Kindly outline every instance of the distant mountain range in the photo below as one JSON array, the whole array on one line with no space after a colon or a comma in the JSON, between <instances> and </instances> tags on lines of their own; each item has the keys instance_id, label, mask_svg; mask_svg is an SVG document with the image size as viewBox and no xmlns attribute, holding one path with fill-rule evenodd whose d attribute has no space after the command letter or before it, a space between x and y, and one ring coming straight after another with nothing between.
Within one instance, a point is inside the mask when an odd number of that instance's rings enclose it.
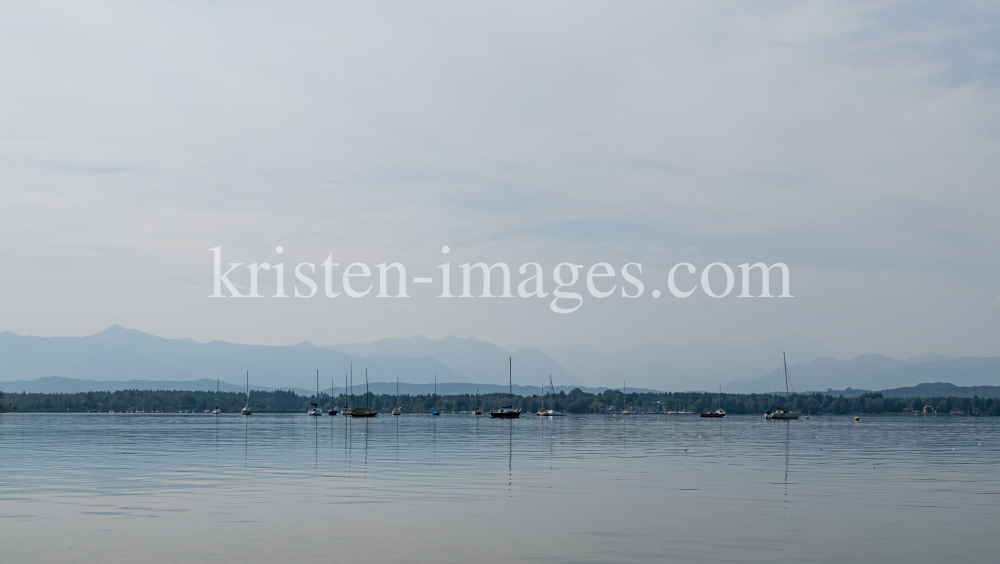
<instances>
[{"instance_id":1,"label":"distant mountain range","mask_svg":"<svg viewBox=\"0 0 1000 564\"><path fill-rule=\"evenodd\" d=\"M507 355L513 358L513 382L524 394L538 393L551 375L557 389L585 388L599 391L625 382L629 390L710 391L722 383L726 392L764 392L785 391L780 351L787 350L792 385L796 391L856 390L886 390L933 382L946 382L961 386L1000 386L1000 357L964 357L955 359L935 354L901 360L879 355L862 355L850 360L833 359L824 344L797 336L750 345L723 343L693 343L682 346L653 341L625 351L605 352L585 344L551 349L523 348L511 353L493 344L472 338L447 337L435 340L420 336L403 339L382 339L372 343L319 346L306 342L288 346L243 345L217 341L202 344L190 339L166 339L116 325L87 337L36 337L0 332L0 390L75 391L80 386L99 386L88 390L119 388L212 390L217 377L237 391L249 370L252 389L293 389L303 394L315 390L317 368L320 372L320 389L342 393L344 377L353 367L355 392L361 393L367 367L373 393L394 393L396 377L401 383L401 393L431 393L436 376L439 394L503 391L508 380Z\"/></svg>"},{"instance_id":2,"label":"distant mountain range","mask_svg":"<svg viewBox=\"0 0 1000 564\"><path fill-rule=\"evenodd\" d=\"M807 363L789 368L791 383L795 391L820 391L849 388L865 390L884 390L913 386L930 382L946 382L959 386L1000 386L1000 357L962 357L953 359L942 355L934 354L901 360L875 354L857 356L850 360L840 360L829 358L819 358ZM733 382L723 387L723 391L737 393L785 391L784 371L781 367L765 375L747 380Z\"/></svg>"},{"instance_id":3,"label":"distant mountain range","mask_svg":"<svg viewBox=\"0 0 1000 564\"><path fill-rule=\"evenodd\" d=\"M953 384L936 382L938 383L925 383L914 386L882 390L878 391L885 397L896 398L911 398L918 397L922 398L945 397L970 398L1000 398L1000 386L957 386ZM849 388L844 390L826 390L826 394L835 396L856 397L871 391Z\"/></svg>"},{"instance_id":4,"label":"distant mountain range","mask_svg":"<svg viewBox=\"0 0 1000 564\"><path fill-rule=\"evenodd\" d=\"M216 380L205 379L190 381L159 381L147 380L107 381L76 379L53 376L27 380L0 382L0 390L7 393L75 393L95 391L142 390L171 390L216 391ZM483 394L508 393L508 386L470 383L438 383L436 389L439 395ZM436 392L434 384L416 384L399 382L399 393L407 395L430 395ZM398 391L396 382L370 382L369 389L374 395L394 394ZM256 390L269 391L278 389L292 391L299 395L308 396L315 394L315 389L288 387L279 388L264 386L250 385L251 392ZM528 396L544 393L540 386L527 386L513 385L513 394ZM244 392L245 385L221 381L218 388L223 392ZM356 382L352 392L356 395L364 395L366 384ZM600 393L608 388L597 388L579 387L587 393ZM556 393L570 391L577 386L555 386ZM341 395L346 390L341 386L332 389L334 395ZM325 394L331 393L331 387L327 386L319 391ZM633 390L641 392L652 390Z\"/></svg>"},{"instance_id":5,"label":"distant mountain range","mask_svg":"<svg viewBox=\"0 0 1000 564\"><path fill-rule=\"evenodd\" d=\"M442 363L455 373L462 375L464 382L499 384L508 381L508 356L512 357L516 381L521 383L548 384L550 374L554 382L560 385L584 385L581 380L573 376L560 364L536 348L524 348L511 353L497 345L472 338L461 338L449 336L435 341L419 335L407 339L385 338L370 343L342 344L333 345L329 348L357 357L368 358L379 357L432 358Z\"/></svg>"},{"instance_id":6,"label":"distant mountain range","mask_svg":"<svg viewBox=\"0 0 1000 564\"><path fill-rule=\"evenodd\" d=\"M768 372L781 365L781 350L794 351L789 358L790 363L800 364L821 357L833 356L824 344L798 336L749 345L708 342L673 345L661 342L649 342L625 351L602 352L589 345L579 345L543 350L546 354L565 367L567 371L590 385L605 385L618 386L624 378L629 387L640 386L668 391L717 390L719 385L738 380L753 378Z\"/></svg>"},{"instance_id":7,"label":"distant mountain range","mask_svg":"<svg viewBox=\"0 0 1000 564\"><path fill-rule=\"evenodd\" d=\"M398 358L394 357L359 358L328 348L315 346L306 342L290 346L241 345L219 341L200 343L187 339L166 339L116 325L96 334L84 337L49 337L20 336L9 332L0 333L0 381L29 380L49 376L106 381L150 380L189 381L220 378L238 384L249 370L251 385L284 388L314 389L316 369L320 369L320 384L329 387L331 380L340 384L353 365L354 383L364 384L366 367L371 380L399 379L419 383L433 382L436 373L439 381L463 381L464 377L433 358L425 357Z\"/></svg>"}]
</instances>

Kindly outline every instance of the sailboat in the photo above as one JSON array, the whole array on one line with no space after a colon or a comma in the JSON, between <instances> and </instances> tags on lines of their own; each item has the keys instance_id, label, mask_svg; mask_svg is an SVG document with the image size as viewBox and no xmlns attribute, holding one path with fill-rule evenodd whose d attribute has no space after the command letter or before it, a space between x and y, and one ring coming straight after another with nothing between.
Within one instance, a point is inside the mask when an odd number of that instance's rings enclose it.
<instances>
[{"instance_id":1,"label":"sailboat","mask_svg":"<svg viewBox=\"0 0 1000 564\"><path fill-rule=\"evenodd\" d=\"M311 407L308 411L306 415L313 416L321 416L322 412L319 408L319 399L318 376L318 368L316 374L316 401L310 403Z\"/></svg>"},{"instance_id":2,"label":"sailboat","mask_svg":"<svg viewBox=\"0 0 1000 564\"><path fill-rule=\"evenodd\" d=\"M550 384L552 403L551 409L544 409L544 395L543 398L543 404L542 408L535 414L538 416L567 416L569 413L562 411L557 411L555 408L555 395L553 381L550 373ZM544 390L544 384L543 387Z\"/></svg>"},{"instance_id":3,"label":"sailboat","mask_svg":"<svg viewBox=\"0 0 1000 564\"><path fill-rule=\"evenodd\" d=\"M401 407L399 407L399 380L397 377L397 406L392 409L392 415L395 416L401 415Z\"/></svg>"},{"instance_id":4,"label":"sailboat","mask_svg":"<svg viewBox=\"0 0 1000 564\"><path fill-rule=\"evenodd\" d=\"M345 392L344 396L345 400L345 404L341 410L341 415L347 416L349 412L348 405L348 373L345 373ZM353 363L351 363L351 370L352 372Z\"/></svg>"},{"instance_id":5,"label":"sailboat","mask_svg":"<svg viewBox=\"0 0 1000 564\"><path fill-rule=\"evenodd\" d=\"M219 398L219 384L220 382L218 378L217 380L217 391L216 404L215 409L210 412L214 415L218 415L221 414Z\"/></svg>"},{"instance_id":6,"label":"sailboat","mask_svg":"<svg viewBox=\"0 0 1000 564\"><path fill-rule=\"evenodd\" d=\"M366 407L356 407L349 412L348 414L353 417L374 417L377 415L377 411L370 409L369 405L370 393L368 390L368 382L367 367L366 370Z\"/></svg>"},{"instance_id":7,"label":"sailboat","mask_svg":"<svg viewBox=\"0 0 1000 564\"><path fill-rule=\"evenodd\" d=\"M333 395L334 383L332 379L331 380L331 407L328 412L328 416L329 415L333 416L338 414L337 408L336 407L333 403Z\"/></svg>"},{"instance_id":8,"label":"sailboat","mask_svg":"<svg viewBox=\"0 0 1000 564\"><path fill-rule=\"evenodd\" d=\"M719 408L713 412L703 413L700 414L700 417L713 418L721 418L726 416L726 412L722 409L721 404L721 385L720 383L719 402Z\"/></svg>"},{"instance_id":9,"label":"sailboat","mask_svg":"<svg viewBox=\"0 0 1000 564\"><path fill-rule=\"evenodd\" d=\"M623 379L623 408L621 413L623 416L628 415L633 415L636 413L633 411L631 411L626 408L625 404L627 396L626 391L625 381Z\"/></svg>"},{"instance_id":10,"label":"sailboat","mask_svg":"<svg viewBox=\"0 0 1000 564\"><path fill-rule=\"evenodd\" d=\"M765 419L770 420L774 419L783 420L799 419L800 415L800 412L788 411L783 408L779 408L773 405L765 413ZM785 352L782 350L783 358L784 371L786 382L786 405L789 400L789 392L790 382L787 368L787 364Z\"/></svg>"},{"instance_id":11,"label":"sailboat","mask_svg":"<svg viewBox=\"0 0 1000 564\"><path fill-rule=\"evenodd\" d=\"M241 410L241 414L245 416L252 415L252 411L249 407L249 384L248 373L247 371L246 388L246 403L245 407Z\"/></svg>"},{"instance_id":12,"label":"sailboat","mask_svg":"<svg viewBox=\"0 0 1000 564\"><path fill-rule=\"evenodd\" d=\"M473 412L474 415L482 415L483 413L484 412L480 409L480 405L478 389L477 387L476 398L476 408Z\"/></svg>"},{"instance_id":13,"label":"sailboat","mask_svg":"<svg viewBox=\"0 0 1000 564\"><path fill-rule=\"evenodd\" d=\"M519 418L521 415L521 409L513 409L512 404L504 406L497 410L491 410L490 413L491 417L496 418ZM512 360L509 356L509 392L512 397Z\"/></svg>"}]
</instances>

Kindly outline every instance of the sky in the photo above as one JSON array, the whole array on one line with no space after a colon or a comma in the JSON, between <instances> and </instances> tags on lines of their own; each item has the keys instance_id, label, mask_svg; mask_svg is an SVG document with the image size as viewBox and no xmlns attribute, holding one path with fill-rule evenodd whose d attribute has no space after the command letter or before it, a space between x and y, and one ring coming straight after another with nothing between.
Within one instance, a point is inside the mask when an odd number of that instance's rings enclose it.
<instances>
[{"instance_id":1,"label":"sky","mask_svg":"<svg viewBox=\"0 0 1000 564\"><path fill-rule=\"evenodd\" d=\"M0 330L43 336L83 336L116 324L167 337L268 344L369 342L383 337L475 337L510 348L590 344L603 350L623 350L649 341L754 343L796 334L824 342L839 359L872 352L898 357L928 354L1000 356L1000 142L1000 6L994 3L839 2L693 2L319 3L313 2L3 3L0 14ZM284 262L289 295L297 263L381 264L401 261L407 268L411 298L385 298L348 296L299 298L212 298L214 247L226 263ZM554 313L547 298L440 298L440 264L450 262L456 286L462 262L509 263L516 288L521 263L542 264L552 292L552 269L561 262L585 265L575 289L585 299L573 314ZM690 287L710 263L787 263L793 298L737 298L741 285L724 298L671 296L666 281L671 266L683 262L695 264L698 273L678 277ZM616 292L604 299L586 294L585 271L601 261L614 267ZM621 298L622 265L642 263L643 296ZM263 271L261 294L274 293L273 272ZM719 292L726 282L717 266L710 277ZM436 277L433 285L414 285L413 276Z\"/></svg>"}]
</instances>

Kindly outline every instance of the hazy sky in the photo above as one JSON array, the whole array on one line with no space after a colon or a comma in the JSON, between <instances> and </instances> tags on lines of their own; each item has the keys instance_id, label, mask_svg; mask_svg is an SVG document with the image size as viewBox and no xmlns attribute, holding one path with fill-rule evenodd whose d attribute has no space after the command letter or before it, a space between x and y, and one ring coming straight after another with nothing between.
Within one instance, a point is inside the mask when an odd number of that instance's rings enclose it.
<instances>
[{"instance_id":1,"label":"hazy sky","mask_svg":"<svg viewBox=\"0 0 1000 564\"><path fill-rule=\"evenodd\" d=\"M88 335L115 323L163 336L269 344L358 342L391 336L472 336L510 347L587 343L616 350L651 340L755 342L794 334L825 342L839 358L874 352L900 357L916 354L999 355L1000 333L1000 5L989 3L832 2L298 3L3 3L0 17L0 330L47 336ZM645 293L639 298L590 298L572 315L554 314L547 299L438 299L439 287L409 285L413 298L212 299L212 248L218 245L226 262L285 262L288 294L295 263L312 262L404 262L410 276L436 276L439 263L458 263L507 261L514 270L524 262L584 264L642 262ZM682 301L667 293L666 270L683 260L697 265L784 261L791 269L792 298L735 298L712 299L700 292Z\"/></svg>"}]
</instances>

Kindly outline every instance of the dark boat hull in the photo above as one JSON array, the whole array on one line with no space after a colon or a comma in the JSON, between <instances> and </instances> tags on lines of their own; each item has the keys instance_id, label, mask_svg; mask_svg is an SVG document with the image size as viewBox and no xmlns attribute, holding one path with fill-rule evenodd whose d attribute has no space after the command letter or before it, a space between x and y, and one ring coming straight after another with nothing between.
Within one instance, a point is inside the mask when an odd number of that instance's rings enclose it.
<instances>
[{"instance_id":1,"label":"dark boat hull","mask_svg":"<svg viewBox=\"0 0 1000 564\"><path fill-rule=\"evenodd\" d=\"M347 413L352 417L373 417L377 416L378 412L367 408L356 408Z\"/></svg>"},{"instance_id":2,"label":"dark boat hull","mask_svg":"<svg viewBox=\"0 0 1000 564\"><path fill-rule=\"evenodd\" d=\"M707 413L703 413L699 415L701 416L699 417L709 418L721 418L725 417L725 414Z\"/></svg>"},{"instance_id":3,"label":"dark boat hull","mask_svg":"<svg viewBox=\"0 0 1000 564\"><path fill-rule=\"evenodd\" d=\"M509 411L499 412L491 411L490 413L491 417L496 418L519 418L522 413L514 411Z\"/></svg>"}]
</instances>

